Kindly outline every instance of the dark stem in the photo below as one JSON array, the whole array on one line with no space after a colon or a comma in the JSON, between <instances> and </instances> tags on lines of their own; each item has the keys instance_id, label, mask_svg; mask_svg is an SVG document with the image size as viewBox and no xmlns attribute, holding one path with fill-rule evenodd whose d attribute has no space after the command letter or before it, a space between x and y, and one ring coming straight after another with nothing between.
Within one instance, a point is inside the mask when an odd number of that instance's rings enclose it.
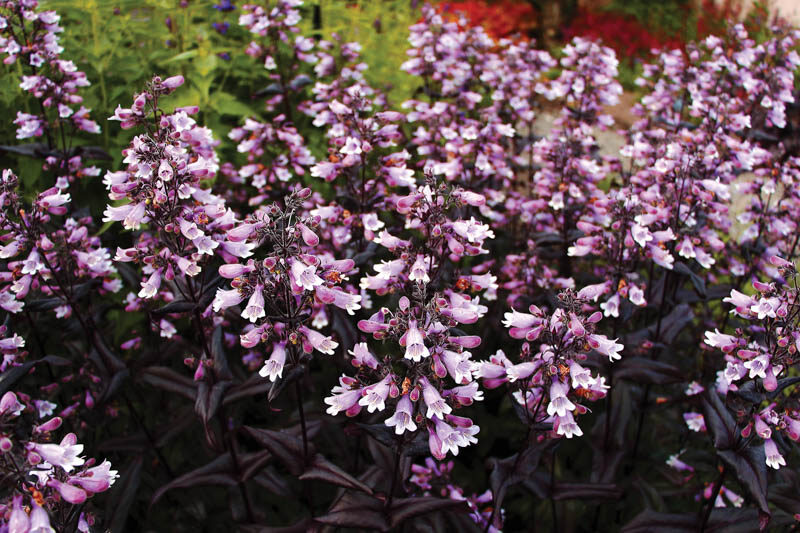
<instances>
[{"instance_id":1,"label":"dark stem","mask_svg":"<svg viewBox=\"0 0 800 533\"><path fill-rule=\"evenodd\" d=\"M403 449L405 442L401 440L395 452L393 472L390 484L390 487L385 506L388 510L391 506L399 475L400 467L402 460Z\"/></svg>"},{"instance_id":2,"label":"dark stem","mask_svg":"<svg viewBox=\"0 0 800 533\"><path fill-rule=\"evenodd\" d=\"M554 533L558 531L558 516L556 507L556 503L554 498L555 480L556 451L555 448L551 455L550 482L549 480L550 497L549 497L553 523L552 530Z\"/></svg>"},{"instance_id":3,"label":"dark stem","mask_svg":"<svg viewBox=\"0 0 800 533\"><path fill-rule=\"evenodd\" d=\"M726 472L725 466L723 466L713 486L711 497L707 505L703 514L699 529L700 533L704 532L717 498L721 490L722 485ZM703 509L701 506L701 513Z\"/></svg>"},{"instance_id":4,"label":"dark stem","mask_svg":"<svg viewBox=\"0 0 800 533\"><path fill-rule=\"evenodd\" d=\"M307 462L308 458L308 439L306 421L303 404L303 398L302 387L299 379L295 381L296 400L298 407L298 412L301 424L303 445L304 457L304 462Z\"/></svg>"}]
</instances>

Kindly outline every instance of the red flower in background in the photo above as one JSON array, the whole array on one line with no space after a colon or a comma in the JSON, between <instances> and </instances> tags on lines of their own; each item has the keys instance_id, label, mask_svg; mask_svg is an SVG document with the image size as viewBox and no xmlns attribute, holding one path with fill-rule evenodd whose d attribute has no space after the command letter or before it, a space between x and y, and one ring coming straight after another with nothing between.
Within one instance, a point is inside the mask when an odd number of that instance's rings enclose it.
<instances>
[{"instance_id":1,"label":"red flower in background","mask_svg":"<svg viewBox=\"0 0 800 533\"><path fill-rule=\"evenodd\" d=\"M497 39L519 35L525 38L532 29L537 27L538 16L536 11L532 5L525 3L521 3L510 0L503 0L490 3L484 0L469 0L457 2L441 2L436 9L443 14L449 14L455 18L460 14L464 15L470 26L483 26L487 32L492 38Z\"/></svg>"},{"instance_id":2,"label":"red flower in background","mask_svg":"<svg viewBox=\"0 0 800 533\"><path fill-rule=\"evenodd\" d=\"M653 48L681 48L684 43L679 37L670 37L652 32L633 17L611 12L597 12L581 10L568 27L564 29L564 37L568 39L577 36L599 40L619 53L622 57L643 57L648 55Z\"/></svg>"}]
</instances>

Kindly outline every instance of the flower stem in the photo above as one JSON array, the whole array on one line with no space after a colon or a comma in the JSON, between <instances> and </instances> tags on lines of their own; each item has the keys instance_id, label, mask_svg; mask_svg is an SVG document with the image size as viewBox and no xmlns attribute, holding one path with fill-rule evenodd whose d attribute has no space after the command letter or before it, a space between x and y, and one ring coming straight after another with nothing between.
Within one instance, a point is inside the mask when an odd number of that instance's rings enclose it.
<instances>
[{"instance_id":1,"label":"flower stem","mask_svg":"<svg viewBox=\"0 0 800 533\"><path fill-rule=\"evenodd\" d=\"M707 506L705 506L705 510L699 528L700 533L704 532L717 498L721 490L722 485L726 472L725 466L723 466L713 486L712 493ZM703 510L703 506L701 506L701 513Z\"/></svg>"}]
</instances>

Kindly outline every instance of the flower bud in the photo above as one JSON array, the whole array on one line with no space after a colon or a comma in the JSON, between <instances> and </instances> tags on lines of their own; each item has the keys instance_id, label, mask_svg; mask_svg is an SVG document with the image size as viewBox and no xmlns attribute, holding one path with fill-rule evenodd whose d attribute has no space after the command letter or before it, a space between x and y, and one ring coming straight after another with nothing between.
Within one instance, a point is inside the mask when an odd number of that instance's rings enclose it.
<instances>
[{"instance_id":1,"label":"flower bud","mask_svg":"<svg viewBox=\"0 0 800 533\"><path fill-rule=\"evenodd\" d=\"M176 75L163 80L162 86L169 90L174 90L180 86L184 84L184 77L181 75Z\"/></svg>"}]
</instances>

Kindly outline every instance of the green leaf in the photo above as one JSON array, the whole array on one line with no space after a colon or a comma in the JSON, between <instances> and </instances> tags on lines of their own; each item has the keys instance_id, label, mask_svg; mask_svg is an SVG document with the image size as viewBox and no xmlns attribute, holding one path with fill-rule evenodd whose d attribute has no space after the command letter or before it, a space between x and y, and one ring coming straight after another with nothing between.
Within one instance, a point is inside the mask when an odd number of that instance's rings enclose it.
<instances>
[{"instance_id":1,"label":"green leaf","mask_svg":"<svg viewBox=\"0 0 800 533\"><path fill-rule=\"evenodd\" d=\"M178 54L170 58L163 62L163 64L168 64L189 59L196 57L199 53L199 49L193 49Z\"/></svg>"}]
</instances>

